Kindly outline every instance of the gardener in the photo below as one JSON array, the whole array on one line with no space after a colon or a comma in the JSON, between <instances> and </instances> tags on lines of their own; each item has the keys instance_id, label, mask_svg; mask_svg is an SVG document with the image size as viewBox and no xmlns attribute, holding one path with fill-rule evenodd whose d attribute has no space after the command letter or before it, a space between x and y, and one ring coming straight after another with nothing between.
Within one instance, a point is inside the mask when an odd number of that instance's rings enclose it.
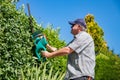
<instances>
[{"instance_id":1,"label":"gardener","mask_svg":"<svg viewBox=\"0 0 120 80\"><path fill-rule=\"evenodd\" d=\"M69 23L71 26L71 32L74 36L74 39L68 44L69 45L53 52L43 51L42 54L44 56L50 58L48 57L52 57L59 56L68 55L67 71L66 72L65 80L94 80L94 76L95 60L94 44L94 42L91 36L86 32L85 33L86 27L86 25L84 20L82 19L77 19L74 21L69 22Z\"/></svg>"}]
</instances>

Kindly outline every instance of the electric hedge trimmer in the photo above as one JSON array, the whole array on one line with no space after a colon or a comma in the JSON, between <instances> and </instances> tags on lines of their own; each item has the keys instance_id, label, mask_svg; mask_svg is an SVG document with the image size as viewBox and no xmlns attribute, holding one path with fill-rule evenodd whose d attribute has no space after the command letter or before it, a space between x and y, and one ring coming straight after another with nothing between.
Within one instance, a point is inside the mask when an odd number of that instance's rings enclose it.
<instances>
[{"instance_id":1,"label":"electric hedge trimmer","mask_svg":"<svg viewBox=\"0 0 120 80\"><path fill-rule=\"evenodd\" d=\"M36 57L37 55L38 61L44 61L47 59L44 57L42 57L40 52L42 51L46 51L46 49L47 41L45 37L41 32L42 31L34 31L34 26L32 24L32 17L30 11L30 7L28 3L27 5L29 17L29 24L31 29L32 37L33 42L34 40L35 50L34 50Z\"/></svg>"}]
</instances>

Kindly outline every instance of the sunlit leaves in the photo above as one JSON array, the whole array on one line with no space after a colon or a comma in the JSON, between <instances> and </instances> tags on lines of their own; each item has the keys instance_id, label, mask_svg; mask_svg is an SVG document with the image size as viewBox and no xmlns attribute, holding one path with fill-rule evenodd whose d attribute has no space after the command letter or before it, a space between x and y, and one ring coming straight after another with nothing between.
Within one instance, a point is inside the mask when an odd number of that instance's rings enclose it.
<instances>
[{"instance_id":1,"label":"sunlit leaves","mask_svg":"<svg viewBox=\"0 0 120 80\"><path fill-rule=\"evenodd\" d=\"M105 40L104 39L104 32L100 26L95 22L94 17L93 15L89 14L87 15L86 15L85 19L87 26L87 32L93 37L95 44L95 49L96 53L98 53L103 49L107 49L107 44Z\"/></svg>"},{"instance_id":2,"label":"sunlit leaves","mask_svg":"<svg viewBox=\"0 0 120 80\"><path fill-rule=\"evenodd\" d=\"M119 80L120 76L119 73L120 75L120 71L117 69L120 69L120 57L119 57L114 54L113 53L111 49L110 51L107 45L107 43L104 39L104 32L101 27L96 23L98 22L95 22L94 17L93 15L89 14L87 16L86 14L85 20L87 24L88 29L87 30L88 33L93 37L95 44L95 49L96 53L98 53L97 57L96 55L96 60L95 75L95 79L98 80Z\"/></svg>"}]
</instances>

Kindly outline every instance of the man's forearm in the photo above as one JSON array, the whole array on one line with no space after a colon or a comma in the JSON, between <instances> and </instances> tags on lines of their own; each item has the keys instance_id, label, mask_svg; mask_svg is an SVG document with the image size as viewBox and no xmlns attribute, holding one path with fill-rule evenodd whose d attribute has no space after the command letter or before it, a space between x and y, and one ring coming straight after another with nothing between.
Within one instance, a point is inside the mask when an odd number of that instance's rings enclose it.
<instances>
[{"instance_id":1,"label":"man's forearm","mask_svg":"<svg viewBox=\"0 0 120 80\"><path fill-rule=\"evenodd\" d=\"M53 47L48 44L46 45L49 50L52 51L56 51L58 49L54 47Z\"/></svg>"},{"instance_id":2,"label":"man's forearm","mask_svg":"<svg viewBox=\"0 0 120 80\"><path fill-rule=\"evenodd\" d=\"M56 51L49 53L51 52L46 51L42 51L42 56L49 58L52 57L59 56L63 56L71 53L75 50L72 50L72 49L68 47L63 47L65 48L62 48Z\"/></svg>"},{"instance_id":3,"label":"man's forearm","mask_svg":"<svg viewBox=\"0 0 120 80\"><path fill-rule=\"evenodd\" d=\"M51 52L49 57L62 56L67 55L71 53L71 49L69 47L66 47L62 48L54 52Z\"/></svg>"}]
</instances>

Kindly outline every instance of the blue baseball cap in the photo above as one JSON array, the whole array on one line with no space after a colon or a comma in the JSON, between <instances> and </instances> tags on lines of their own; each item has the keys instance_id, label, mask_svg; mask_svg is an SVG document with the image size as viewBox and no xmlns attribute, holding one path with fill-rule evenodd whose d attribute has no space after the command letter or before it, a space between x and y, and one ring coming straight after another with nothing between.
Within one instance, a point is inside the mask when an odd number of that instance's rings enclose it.
<instances>
[{"instance_id":1,"label":"blue baseball cap","mask_svg":"<svg viewBox=\"0 0 120 80\"><path fill-rule=\"evenodd\" d=\"M86 28L86 24L84 20L85 19L77 19L74 21L69 21L69 24L72 25L78 24L84 27L85 28Z\"/></svg>"}]
</instances>

